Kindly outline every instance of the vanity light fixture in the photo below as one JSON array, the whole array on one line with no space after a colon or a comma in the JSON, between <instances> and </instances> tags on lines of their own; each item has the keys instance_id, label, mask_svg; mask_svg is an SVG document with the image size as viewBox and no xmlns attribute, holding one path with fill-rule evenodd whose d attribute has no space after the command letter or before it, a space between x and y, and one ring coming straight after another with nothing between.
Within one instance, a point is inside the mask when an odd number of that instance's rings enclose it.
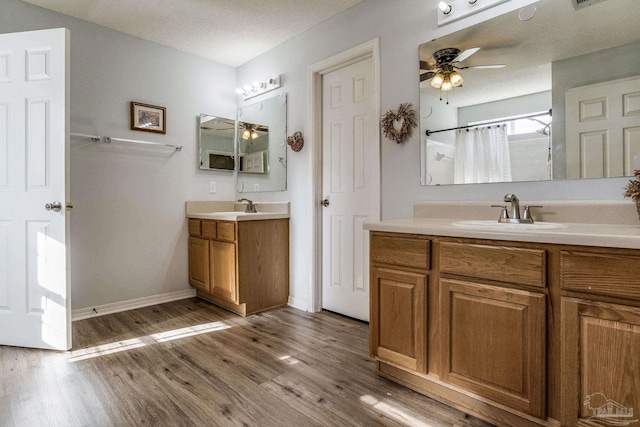
<instances>
[{"instance_id":1,"label":"vanity light fixture","mask_svg":"<svg viewBox=\"0 0 640 427\"><path fill-rule=\"evenodd\" d=\"M440 1L439 5L438 3L438 8L444 13L442 14L448 15L452 10L452 6L448 4L444 1Z\"/></svg>"},{"instance_id":2,"label":"vanity light fixture","mask_svg":"<svg viewBox=\"0 0 640 427\"><path fill-rule=\"evenodd\" d=\"M243 100L246 100L273 90L281 87L281 80L280 75L264 81L257 81L250 85L246 85L242 88L236 89L236 93L243 96Z\"/></svg>"}]
</instances>

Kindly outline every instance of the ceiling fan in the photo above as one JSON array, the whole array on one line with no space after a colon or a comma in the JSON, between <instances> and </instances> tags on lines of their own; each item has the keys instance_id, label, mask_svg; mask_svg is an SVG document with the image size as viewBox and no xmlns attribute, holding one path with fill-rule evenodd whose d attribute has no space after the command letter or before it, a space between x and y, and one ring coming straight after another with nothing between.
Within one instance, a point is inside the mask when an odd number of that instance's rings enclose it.
<instances>
[{"instance_id":1,"label":"ceiling fan","mask_svg":"<svg viewBox=\"0 0 640 427\"><path fill-rule=\"evenodd\" d=\"M459 64L478 51L480 47L463 50L455 48L445 48L435 51L432 57L435 61L420 61L420 70L425 72L420 74L420 81L431 80L431 86L442 91L449 91L456 87L461 86L464 80L461 74L456 70L475 69L484 69L501 68L505 66L504 64L464 66Z\"/></svg>"}]
</instances>

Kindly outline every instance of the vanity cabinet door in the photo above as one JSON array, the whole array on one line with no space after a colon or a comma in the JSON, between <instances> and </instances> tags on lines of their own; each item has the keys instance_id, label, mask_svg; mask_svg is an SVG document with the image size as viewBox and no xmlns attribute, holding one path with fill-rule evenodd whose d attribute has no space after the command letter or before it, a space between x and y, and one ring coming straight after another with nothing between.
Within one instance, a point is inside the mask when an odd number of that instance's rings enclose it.
<instances>
[{"instance_id":1,"label":"vanity cabinet door","mask_svg":"<svg viewBox=\"0 0 640 427\"><path fill-rule=\"evenodd\" d=\"M426 298L427 278L426 274L377 267L372 267L371 272L370 350L372 356L384 361L419 372L425 372L427 364L426 334L427 304Z\"/></svg>"},{"instance_id":2,"label":"vanity cabinet door","mask_svg":"<svg viewBox=\"0 0 640 427\"><path fill-rule=\"evenodd\" d=\"M588 422L599 422L603 425L633 425L640 417L640 362L638 358L640 350L640 308L568 298L562 298L562 342L561 346L562 362L562 426L593 425Z\"/></svg>"},{"instance_id":3,"label":"vanity cabinet door","mask_svg":"<svg viewBox=\"0 0 640 427\"><path fill-rule=\"evenodd\" d=\"M237 302L236 257L235 248L235 244L211 239L210 244L211 285L211 293L216 296L220 297L232 302Z\"/></svg>"},{"instance_id":4,"label":"vanity cabinet door","mask_svg":"<svg viewBox=\"0 0 640 427\"><path fill-rule=\"evenodd\" d=\"M196 237L190 236L188 241L189 273L189 282L193 287L209 292L209 240Z\"/></svg>"},{"instance_id":5,"label":"vanity cabinet door","mask_svg":"<svg viewBox=\"0 0 640 427\"><path fill-rule=\"evenodd\" d=\"M545 295L530 292L450 279L441 279L442 315L442 380L512 408L545 419L545 342Z\"/></svg>"}]
</instances>

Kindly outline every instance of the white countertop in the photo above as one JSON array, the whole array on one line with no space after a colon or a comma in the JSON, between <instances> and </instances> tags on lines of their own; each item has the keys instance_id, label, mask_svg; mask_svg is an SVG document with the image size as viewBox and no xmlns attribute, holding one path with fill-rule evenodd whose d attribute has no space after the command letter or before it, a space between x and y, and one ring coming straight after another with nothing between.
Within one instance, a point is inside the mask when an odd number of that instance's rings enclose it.
<instances>
[{"instance_id":1,"label":"white countertop","mask_svg":"<svg viewBox=\"0 0 640 427\"><path fill-rule=\"evenodd\" d=\"M372 222L365 222L364 230L420 234L439 236L473 238L527 242L623 248L640 249L640 225L587 224L583 223L563 223L564 228L554 229L516 229L510 228L503 230L461 227L452 224L460 220L433 218L410 218L406 219Z\"/></svg>"},{"instance_id":2,"label":"white countertop","mask_svg":"<svg viewBox=\"0 0 640 427\"><path fill-rule=\"evenodd\" d=\"M246 204L232 201L187 201L185 204L185 213L187 218L233 221L268 220L275 219L285 219L290 217L290 202L253 202L258 213L245 213Z\"/></svg>"},{"instance_id":3,"label":"white countertop","mask_svg":"<svg viewBox=\"0 0 640 427\"><path fill-rule=\"evenodd\" d=\"M289 214L287 213L262 212L254 213L250 213L230 211L231 212L219 212L197 213L188 213L186 218L201 219L236 221L264 220L277 219L282 219L289 218Z\"/></svg>"}]
</instances>

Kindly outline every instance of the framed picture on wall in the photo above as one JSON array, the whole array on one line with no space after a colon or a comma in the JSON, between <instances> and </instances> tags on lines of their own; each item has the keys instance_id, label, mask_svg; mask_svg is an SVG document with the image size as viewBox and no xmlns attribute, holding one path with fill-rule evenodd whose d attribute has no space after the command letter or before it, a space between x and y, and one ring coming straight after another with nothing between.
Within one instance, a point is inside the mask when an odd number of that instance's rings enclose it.
<instances>
[{"instance_id":1,"label":"framed picture on wall","mask_svg":"<svg viewBox=\"0 0 640 427\"><path fill-rule=\"evenodd\" d=\"M131 101L131 129L135 130L159 133L166 134L166 108L158 106L150 105Z\"/></svg>"}]
</instances>

